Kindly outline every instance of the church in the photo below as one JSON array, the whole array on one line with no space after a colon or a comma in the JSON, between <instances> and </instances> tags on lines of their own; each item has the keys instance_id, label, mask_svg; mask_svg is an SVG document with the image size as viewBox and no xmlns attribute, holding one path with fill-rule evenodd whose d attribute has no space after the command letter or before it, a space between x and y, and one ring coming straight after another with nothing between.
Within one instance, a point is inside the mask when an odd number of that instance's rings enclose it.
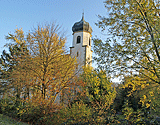
<instances>
[{"instance_id":1,"label":"church","mask_svg":"<svg viewBox=\"0 0 160 125\"><path fill-rule=\"evenodd\" d=\"M73 28L72 26L73 35L72 33L73 37L72 47L70 47L70 55L73 59L74 58L76 57L78 66L76 70L76 74L79 75L81 72L82 74L82 66L92 66L92 54L91 45L92 29L88 22L87 23L84 19L84 15L83 13L82 18L79 22L74 23ZM68 100L68 97L71 98L70 95L68 96L65 91L65 90L62 92L63 94L57 96L57 102L67 102ZM73 96L76 92L76 87L72 87L74 88L73 94L74 92ZM67 97L67 100L64 99L66 99Z\"/></svg>"},{"instance_id":2,"label":"church","mask_svg":"<svg viewBox=\"0 0 160 125\"><path fill-rule=\"evenodd\" d=\"M87 23L84 19L84 12L82 15L82 19L78 22L75 23L72 28L73 34L72 33L73 37L72 47L70 47L70 53L71 57L76 57L77 59L77 63L79 64L78 69L79 70L81 70L81 67L85 65L92 66L92 54L91 45L92 29L88 22Z\"/></svg>"}]
</instances>

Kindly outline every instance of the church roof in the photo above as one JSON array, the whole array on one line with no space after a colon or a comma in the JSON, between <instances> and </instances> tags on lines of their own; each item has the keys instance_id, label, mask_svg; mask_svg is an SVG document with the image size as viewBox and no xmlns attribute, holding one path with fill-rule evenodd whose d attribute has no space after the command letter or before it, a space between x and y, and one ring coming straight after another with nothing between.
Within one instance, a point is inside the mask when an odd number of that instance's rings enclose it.
<instances>
[{"instance_id":1,"label":"church roof","mask_svg":"<svg viewBox=\"0 0 160 125\"><path fill-rule=\"evenodd\" d=\"M82 31L86 31L90 33L92 33L92 29L88 22L87 23L84 19L84 15L83 13L82 18L79 22L77 22L73 25L72 30L73 32Z\"/></svg>"}]
</instances>

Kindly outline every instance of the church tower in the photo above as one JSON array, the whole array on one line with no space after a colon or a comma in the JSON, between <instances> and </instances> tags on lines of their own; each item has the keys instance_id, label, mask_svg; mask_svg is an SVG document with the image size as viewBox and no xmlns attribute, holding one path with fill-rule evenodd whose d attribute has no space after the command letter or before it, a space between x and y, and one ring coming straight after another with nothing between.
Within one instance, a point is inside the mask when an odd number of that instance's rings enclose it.
<instances>
[{"instance_id":1,"label":"church tower","mask_svg":"<svg viewBox=\"0 0 160 125\"><path fill-rule=\"evenodd\" d=\"M91 41L91 37L92 29L88 22L87 23L84 19L84 13L82 16L82 19L78 22L75 23L72 28L73 34L73 40L72 47L70 47L70 51L71 57L75 57L77 58L77 62L79 65L78 69L79 69L83 66L85 65L92 66L92 58Z\"/></svg>"}]
</instances>

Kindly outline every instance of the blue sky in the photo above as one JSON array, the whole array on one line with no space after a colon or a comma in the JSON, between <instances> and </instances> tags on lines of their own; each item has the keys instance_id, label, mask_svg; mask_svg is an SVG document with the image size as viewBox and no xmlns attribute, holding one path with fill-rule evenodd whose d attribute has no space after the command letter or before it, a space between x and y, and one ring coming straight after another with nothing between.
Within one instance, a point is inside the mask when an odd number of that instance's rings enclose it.
<instances>
[{"instance_id":1,"label":"blue sky","mask_svg":"<svg viewBox=\"0 0 160 125\"><path fill-rule=\"evenodd\" d=\"M96 35L102 39L106 38L105 37L105 36L101 34L101 31L95 24L98 20L97 14L106 16L107 14L107 9L106 11L103 1L105 0L0 0L0 56L4 48L5 50L4 45L10 41L5 40L5 36L9 33L14 33L15 28L23 28L24 33L25 33L37 26L39 24L48 22L49 23L57 21L57 24L62 25L62 27L65 31L65 35L67 38L67 44L68 48L72 46L72 27L74 23L80 21L82 17L83 9L84 11L84 17L85 21L89 22L93 30L92 37L94 39Z\"/></svg>"},{"instance_id":2,"label":"blue sky","mask_svg":"<svg viewBox=\"0 0 160 125\"><path fill-rule=\"evenodd\" d=\"M23 29L25 33L32 29L32 28L37 26L39 23L54 22L56 21L56 23L62 25L62 27L66 32L65 36L67 37L67 46L70 47L72 42L72 27L75 22L80 21L82 16L83 11L84 9L84 19L88 22L89 22L93 30L92 34L93 38L97 35L97 36L101 37L101 33L99 28L95 25L98 19L97 15L99 14L102 15L106 15L107 12L104 6L103 0L0 0L0 54L1 54L4 48L3 46L10 41L5 40L5 36L9 33L13 33L16 28L23 28Z\"/></svg>"}]
</instances>

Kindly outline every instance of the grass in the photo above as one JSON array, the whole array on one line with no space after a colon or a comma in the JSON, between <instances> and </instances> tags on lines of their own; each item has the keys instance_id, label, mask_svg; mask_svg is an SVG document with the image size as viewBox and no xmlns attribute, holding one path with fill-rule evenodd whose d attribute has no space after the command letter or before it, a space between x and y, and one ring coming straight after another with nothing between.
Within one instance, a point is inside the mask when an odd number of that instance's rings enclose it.
<instances>
[{"instance_id":1,"label":"grass","mask_svg":"<svg viewBox=\"0 0 160 125\"><path fill-rule=\"evenodd\" d=\"M20 122L13 119L9 117L2 114L0 114L0 125L29 125L26 123Z\"/></svg>"}]
</instances>

